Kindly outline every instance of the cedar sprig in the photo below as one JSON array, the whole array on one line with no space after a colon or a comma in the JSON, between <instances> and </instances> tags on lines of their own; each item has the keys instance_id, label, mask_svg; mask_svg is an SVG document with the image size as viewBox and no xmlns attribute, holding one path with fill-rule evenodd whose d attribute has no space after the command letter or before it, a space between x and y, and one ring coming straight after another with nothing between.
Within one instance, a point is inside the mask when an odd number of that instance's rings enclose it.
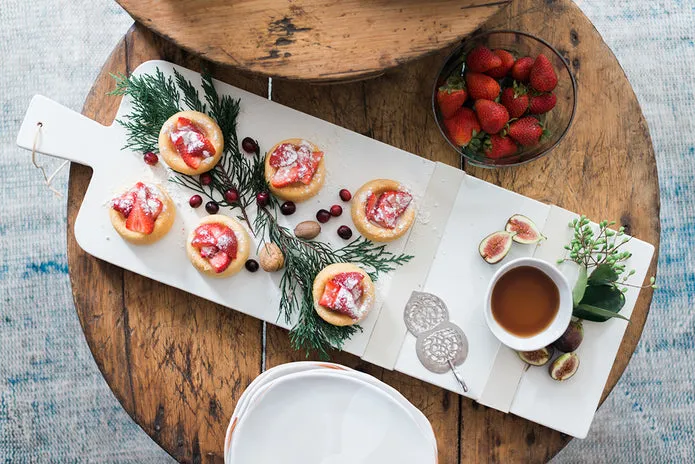
<instances>
[{"instance_id":1,"label":"cedar sprig","mask_svg":"<svg viewBox=\"0 0 695 464\"><path fill-rule=\"evenodd\" d=\"M281 296L279 317L284 317L286 323L290 323L296 314L297 320L290 332L290 337L293 347L297 350L304 350L307 356L314 350L322 359L327 359L330 348L341 349L345 341L362 329L358 325L338 327L324 321L315 311L312 292L314 278L325 267L334 263L352 263L359 264L375 282L381 273L389 272L413 259L411 255L400 254L396 255L386 250L385 245L376 245L362 236L335 250L329 244L318 241L305 240L297 237L286 228L278 224L275 211L266 207L259 210L255 223L258 236L266 236L282 250L285 259L284 270L280 283Z\"/></svg>"}]
</instances>

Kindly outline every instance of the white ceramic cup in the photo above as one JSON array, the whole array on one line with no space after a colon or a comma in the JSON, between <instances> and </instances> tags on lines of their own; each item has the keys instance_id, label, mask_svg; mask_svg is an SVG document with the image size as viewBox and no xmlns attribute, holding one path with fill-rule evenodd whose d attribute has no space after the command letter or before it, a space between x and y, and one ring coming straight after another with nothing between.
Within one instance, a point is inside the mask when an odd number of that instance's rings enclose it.
<instances>
[{"instance_id":1,"label":"white ceramic cup","mask_svg":"<svg viewBox=\"0 0 695 464\"><path fill-rule=\"evenodd\" d=\"M505 345L517 351L534 351L549 345L559 338L566 330L570 322L573 308L571 287L564 275L553 265L545 261L533 258L520 258L510 262L499 268L490 281L485 298L485 318L488 326L497 339ZM492 292L496 284L503 275L510 270L522 266L529 266L539 269L552 279L559 291L560 302L557 314L547 328L537 334L530 337L520 337L507 331L497 322L492 314L491 305Z\"/></svg>"}]
</instances>

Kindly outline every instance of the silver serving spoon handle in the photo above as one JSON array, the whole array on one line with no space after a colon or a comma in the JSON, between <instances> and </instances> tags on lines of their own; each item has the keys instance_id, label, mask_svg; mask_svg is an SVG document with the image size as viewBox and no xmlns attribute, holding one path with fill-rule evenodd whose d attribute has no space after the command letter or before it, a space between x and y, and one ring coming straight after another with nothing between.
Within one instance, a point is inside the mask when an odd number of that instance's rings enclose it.
<instances>
[{"instance_id":1,"label":"silver serving spoon handle","mask_svg":"<svg viewBox=\"0 0 695 464\"><path fill-rule=\"evenodd\" d=\"M451 369L451 371L455 377L465 394L466 393L468 392L468 388L464 380L463 379L456 370L454 365L450 359L447 361Z\"/></svg>"}]
</instances>

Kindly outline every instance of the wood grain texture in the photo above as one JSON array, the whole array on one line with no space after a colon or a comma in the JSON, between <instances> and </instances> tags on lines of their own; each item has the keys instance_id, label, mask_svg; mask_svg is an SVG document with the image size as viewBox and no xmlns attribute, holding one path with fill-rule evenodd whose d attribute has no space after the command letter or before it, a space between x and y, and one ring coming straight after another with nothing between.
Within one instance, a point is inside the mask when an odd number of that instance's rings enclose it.
<instances>
[{"instance_id":1,"label":"wood grain texture","mask_svg":"<svg viewBox=\"0 0 695 464\"><path fill-rule=\"evenodd\" d=\"M71 231L90 176L89 168L72 165L68 207L68 258L76 307L90 347L102 373L125 409L160 445L181 462L222 461L223 433L240 392L261 371L261 322L93 259L80 250ZM514 27L536 34L554 44L571 62L579 84L579 104L573 128L553 155L521 167L494 171L466 167L469 173L537 199L582 212L595 219L614 218L628 226L629 233L659 246L659 198L654 155L647 127L634 94L617 61L589 22L570 1L519 0L485 25L490 28ZM392 70L378 79L339 85L318 85L274 80L273 100L428 158L457 166L460 160L438 133L430 108L431 84L446 54L445 50ZM344 353L336 353L334 360L369 373L396 387L429 417L437 436L442 464L465 462L544 462L552 458L571 438L512 415L501 413L396 372L386 371ZM127 72L146 59L161 58L198 70L201 62L137 25L113 51L85 104L84 113L103 123L110 123L120 101L104 95L112 84L107 72ZM638 341L651 302L651 291L642 292L604 393L604 399L620 377ZM305 357L292 351L285 330L267 326L267 367ZM225 81L264 96L267 80L212 66L213 75Z\"/></svg>"},{"instance_id":2,"label":"wood grain texture","mask_svg":"<svg viewBox=\"0 0 695 464\"><path fill-rule=\"evenodd\" d=\"M440 49L470 33L512 0L408 0L404 1L382 0L289 0L215 0L176 0L163 2L156 0L117 0L136 20L182 47L211 61L274 77L323 81L362 78L379 74L387 69Z\"/></svg>"}]
</instances>

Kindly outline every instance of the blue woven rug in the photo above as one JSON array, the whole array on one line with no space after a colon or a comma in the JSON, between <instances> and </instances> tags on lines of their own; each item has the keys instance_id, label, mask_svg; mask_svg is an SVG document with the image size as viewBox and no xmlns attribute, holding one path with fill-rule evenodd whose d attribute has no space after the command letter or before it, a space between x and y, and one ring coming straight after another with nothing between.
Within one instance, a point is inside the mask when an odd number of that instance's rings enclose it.
<instances>
[{"instance_id":1,"label":"blue woven rug","mask_svg":"<svg viewBox=\"0 0 695 464\"><path fill-rule=\"evenodd\" d=\"M67 272L65 233L65 198L54 198L39 184L39 173L29 166L28 154L14 146L15 136L31 95L40 92L78 111L102 63L132 21L113 1L69 2L2 0L0 7L0 123L2 212L0 216L0 237L3 252L0 258L0 455L6 462L168 462L172 461L123 411L98 371L85 342L73 306ZM638 349L620 382L599 411L587 440L573 440L554 462L695 462L695 390L690 369L695 368L695 131L695 11L692 2L679 0L639 1L578 1L616 54L633 85L649 124L657 156L661 189L662 242L659 265L660 289L655 295L651 313ZM57 189L66 192L67 175L58 176ZM47 161L49 169L59 163Z\"/></svg>"}]
</instances>

